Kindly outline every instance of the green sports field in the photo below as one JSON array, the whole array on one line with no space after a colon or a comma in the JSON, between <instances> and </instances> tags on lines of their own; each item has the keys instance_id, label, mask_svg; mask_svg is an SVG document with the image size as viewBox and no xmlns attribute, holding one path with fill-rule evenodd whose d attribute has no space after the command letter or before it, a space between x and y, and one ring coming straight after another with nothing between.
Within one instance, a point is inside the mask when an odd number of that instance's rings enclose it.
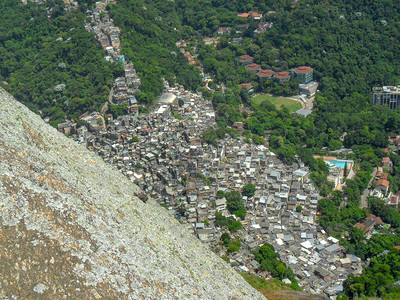
<instances>
[{"instance_id":1,"label":"green sports field","mask_svg":"<svg viewBox=\"0 0 400 300\"><path fill-rule=\"evenodd\" d=\"M302 108L301 104L292 99L280 97L276 97L264 94L263 94L253 97L252 99L253 103L257 105L261 104L262 102L266 100L273 104L279 109L282 107L287 107L287 109L291 112L297 111L297 110Z\"/></svg>"}]
</instances>

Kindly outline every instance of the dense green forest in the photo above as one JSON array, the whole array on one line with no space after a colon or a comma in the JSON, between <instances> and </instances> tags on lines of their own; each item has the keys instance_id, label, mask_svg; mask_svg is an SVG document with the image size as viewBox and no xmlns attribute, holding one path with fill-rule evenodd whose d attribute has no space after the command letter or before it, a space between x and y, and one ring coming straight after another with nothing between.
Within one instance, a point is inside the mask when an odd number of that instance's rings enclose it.
<instances>
[{"instance_id":1,"label":"dense green forest","mask_svg":"<svg viewBox=\"0 0 400 300\"><path fill-rule=\"evenodd\" d=\"M277 94L288 94L293 88L288 85L279 87L268 81L261 81L241 67L235 66L234 58L243 54L248 54L254 57L254 61L264 68L271 68L277 71L286 70L302 65L309 65L314 68L315 78L320 81L320 92L316 99L314 113L309 118L314 126L307 133L308 141L304 141L308 147L320 148L335 145L344 132L349 133L345 141L345 146L369 144L379 147L385 146L387 132L398 132L399 113L370 106L370 91L373 86L396 84L399 80L400 24L393 21L399 13L399 7L391 1L364 1L363 5L356 1L337 1L330 3L315 1L299 1L295 10L283 4L276 13L267 16L266 19L274 23L274 27L257 38L245 39L242 44L231 44L223 37L216 48L199 44L199 56L203 61L205 70L212 73L217 81L224 81L229 87L239 83L253 81L257 91L263 92L267 91ZM260 135L264 135L262 130L271 128L270 122L251 120L250 127ZM284 144L289 145L298 144L285 137ZM224 23L221 15L219 24L234 26L238 20L229 24ZM237 97L237 105L244 103ZM267 120L276 121L271 115ZM273 9L272 5L263 9ZM259 21L245 20L253 23ZM302 127L294 126L297 130ZM290 134L296 133L292 129ZM260 7L255 4L256 9Z\"/></svg>"},{"instance_id":2,"label":"dense green forest","mask_svg":"<svg viewBox=\"0 0 400 300\"><path fill-rule=\"evenodd\" d=\"M178 17L174 10L174 4L170 1L151 1L154 3L148 3L144 1L132 0L122 0L115 4L108 7L110 16L114 19L116 25L122 29L121 40L122 52L134 64L142 83L140 87L141 92L137 95L138 100L145 104L152 104L156 98L162 91L164 87L162 80L163 77L171 84L178 82L188 89L196 90L200 83L200 71L193 66L188 64L186 57L178 50L175 44L181 37L181 33L175 29L180 27L180 22Z\"/></svg>"},{"instance_id":3,"label":"dense green forest","mask_svg":"<svg viewBox=\"0 0 400 300\"><path fill-rule=\"evenodd\" d=\"M363 270L362 276L358 277L351 275L348 278L344 283L344 288L347 295L351 298L361 297L365 296L370 297L384 297L384 299L398 299L400 294L400 287L393 284L400 279L400 255L399 250L392 248L390 253L377 256L372 259L368 267Z\"/></svg>"},{"instance_id":4,"label":"dense green forest","mask_svg":"<svg viewBox=\"0 0 400 300\"><path fill-rule=\"evenodd\" d=\"M217 124L223 128L239 121L244 121L247 130L244 134L255 142L262 142L259 137L266 137L266 131L273 131L269 138L270 146L285 162L292 163L295 154L302 155L304 146L315 151L325 147L334 150L342 146L369 145L376 147L387 147L387 136L400 131L400 114L385 107L372 107L370 103L372 86L396 84L399 80L399 57L400 52L399 23L393 21L399 14L399 7L391 1L337 1L333 2L301 0L293 8L290 1L183 1L175 1L175 7L182 24L182 37L190 39L200 38L196 50L205 72L212 74L215 83L225 83L225 90L214 94L212 98L217 112ZM298 82L294 80L287 84L277 84L270 80L261 79L235 64L235 57L249 53L262 68L277 71L288 71L292 68L302 65L309 65L314 68L314 76L320 83L320 91L316 98L313 113L305 119L273 108L267 103L263 103L259 106L254 106L249 96L236 88L239 83L252 82L256 92L268 92L277 95L290 95L295 93ZM205 45L201 40L203 36L214 36L219 26L230 26L234 28L239 23L249 23L249 28L243 33L237 34L235 29L231 34L221 37L217 46ZM253 38L253 32L259 21L235 17L237 13L251 10L258 11L264 15L263 20L274 23L273 27L257 37ZM216 132L207 131L205 140L213 144L224 135L219 128ZM251 108L253 113L249 119L247 113L239 114L239 108L242 104ZM243 37L242 43L232 43L231 38ZM201 8L206 5L207 11Z\"/></svg>"},{"instance_id":5,"label":"dense green forest","mask_svg":"<svg viewBox=\"0 0 400 300\"><path fill-rule=\"evenodd\" d=\"M3 86L8 90L20 101L36 112L42 111L42 117L50 117L52 126L64 121L65 114L74 119L86 111L99 109L105 102L115 77L123 71L122 66L104 62L103 58L104 53L93 35L86 32L83 23L86 17L85 11L64 12L63 1L48 1L47 5L52 8L50 17L48 17L45 6L29 3L24 5L18 1L10 0L0 1L0 54L0 78L9 84ZM65 89L57 91L55 87L60 84L65 85Z\"/></svg>"}]
</instances>

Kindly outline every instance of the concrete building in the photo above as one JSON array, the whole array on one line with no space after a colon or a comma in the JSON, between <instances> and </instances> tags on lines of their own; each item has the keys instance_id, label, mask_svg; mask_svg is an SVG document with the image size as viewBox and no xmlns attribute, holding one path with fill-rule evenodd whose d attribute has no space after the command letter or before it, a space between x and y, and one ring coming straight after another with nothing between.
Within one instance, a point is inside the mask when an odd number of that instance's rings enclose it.
<instances>
[{"instance_id":1,"label":"concrete building","mask_svg":"<svg viewBox=\"0 0 400 300\"><path fill-rule=\"evenodd\" d=\"M400 103L400 86L384 86L382 87L374 87L373 90L372 104L375 105L386 105L391 109L396 109L399 107Z\"/></svg>"},{"instance_id":2,"label":"concrete building","mask_svg":"<svg viewBox=\"0 0 400 300\"><path fill-rule=\"evenodd\" d=\"M238 85L240 89L244 88L247 89L247 90L249 94L253 94L254 92L253 88L253 84L251 83L243 83Z\"/></svg>"},{"instance_id":3,"label":"concrete building","mask_svg":"<svg viewBox=\"0 0 400 300\"><path fill-rule=\"evenodd\" d=\"M261 78L268 78L268 79L273 77L275 74L275 72L271 70L263 70L259 71L256 75Z\"/></svg>"},{"instance_id":4,"label":"concrete building","mask_svg":"<svg viewBox=\"0 0 400 300\"><path fill-rule=\"evenodd\" d=\"M159 97L158 102L158 104L165 105L171 105L175 102L177 97L172 93L170 93L166 92L168 93L164 93Z\"/></svg>"},{"instance_id":5,"label":"concrete building","mask_svg":"<svg viewBox=\"0 0 400 300\"><path fill-rule=\"evenodd\" d=\"M281 83L288 82L290 80L290 76L289 72L279 72L274 75L274 79L279 83Z\"/></svg>"},{"instance_id":6,"label":"concrete building","mask_svg":"<svg viewBox=\"0 0 400 300\"><path fill-rule=\"evenodd\" d=\"M253 63L253 57L252 57L248 55L242 55L237 58L236 59L237 64L240 65L244 66L244 67Z\"/></svg>"},{"instance_id":7,"label":"concrete building","mask_svg":"<svg viewBox=\"0 0 400 300\"><path fill-rule=\"evenodd\" d=\"M255 74L256 74L261 70L261 66L255 63L251 63L251 64L245 66L245 69Z\"/></svg>"},{"instance_id":8,"label":"concrete building","mask_svg":"<svg viewBox=\"0 0 400 300\"><path fill-rule=\"evenodd\" d=\"M318 82L314 81L312 81L305 84L301 84L299 85L300 93L303 94L308 95L306 96L311 96L315 94L318 88Z\"/></svg>"},{"instance_id":9,"label":"concrete building","mask_svg":"<svg viewBox=\"0 0 400 300\"><path fill-rule=\"evenodd\" d=\"M301 80L303 84L306 84L312 81L313 79L313 70L311 67L307 66L302 66L293 70L293 75Z\"/></svg>"}]
</instances>

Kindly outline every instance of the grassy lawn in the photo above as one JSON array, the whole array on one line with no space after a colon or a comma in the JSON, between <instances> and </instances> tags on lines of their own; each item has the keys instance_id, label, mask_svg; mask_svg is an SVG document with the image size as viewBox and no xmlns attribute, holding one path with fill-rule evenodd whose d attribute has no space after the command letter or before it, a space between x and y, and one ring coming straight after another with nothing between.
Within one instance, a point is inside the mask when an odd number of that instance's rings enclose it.
<instances>
[{"instance_id":1,"label":"grassy lawn","mask_svg":"<svg viewBox=\"0 0 400 300\"><path fill-rule=\"evenodd\" d=\"M276 279L265 280L264 278L260 278L254 275L252 275L244 273L240 273L245 280L253 287L258 290L268 289L271 290L292 290L290 287L284 284L278 280Z\"/></svg>"},{"instance_id":2,"label":"grassy lawn","mask_svg":"<svg viewBox=\"0 0 400 300\"><path fill-rule=\"evenodd\" d=\"M297 110L302 108L302 105L294 100L286 98L280 97L276 97L264 94L260 94L262 95L255 96L252 100L254 104L259 105L264 101L266 100L273 104L279 109L282 107L287 107L290 112L292 112L297 111Z\"/></svg>"}]
</instances>

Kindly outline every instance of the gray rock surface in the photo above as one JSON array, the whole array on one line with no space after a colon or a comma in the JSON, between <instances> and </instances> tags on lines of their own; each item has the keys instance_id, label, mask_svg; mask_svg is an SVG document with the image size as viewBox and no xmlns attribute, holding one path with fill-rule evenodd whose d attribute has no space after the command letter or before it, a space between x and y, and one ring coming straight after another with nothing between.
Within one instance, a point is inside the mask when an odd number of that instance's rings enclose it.
<instances>
[{"instance_id":1,"label":"gray rock surface","mask_svg":"<svg viewBox=\"0 0 400 300\"><path fill-rule=\"evenodd\" d=\"M136 197L142 192L114 168L105 164L99 157L70 140L42 121L40 117L34 114L0 88L0 299L229 299L263 299L263 296L246 283L233 269L192 236L160 206L151 199L145 203Z\"/></svg>"}]
</instances>

